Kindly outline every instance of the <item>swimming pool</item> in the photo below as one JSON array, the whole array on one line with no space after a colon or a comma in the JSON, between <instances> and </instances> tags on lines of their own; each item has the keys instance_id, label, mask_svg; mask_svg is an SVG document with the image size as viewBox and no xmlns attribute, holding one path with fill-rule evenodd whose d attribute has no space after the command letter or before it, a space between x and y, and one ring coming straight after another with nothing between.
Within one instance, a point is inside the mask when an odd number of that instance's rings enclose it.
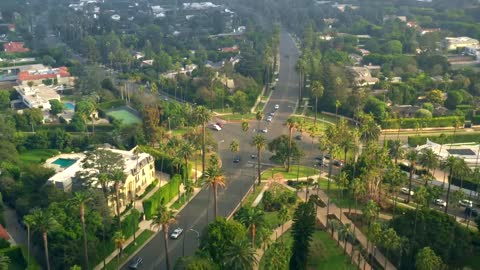
<instances>
[{"instance_id":1,"label":"swimming pool","mask_svg":"<svg viewBox=\"0 0 480 270\"><path fill-rule=\"evenodd\" d=\"M72 165L78 160L75 159L59 158L52 162L52 164L58 165L62 168L67 168Z\"/></svg>"},{"instance_id":2,"label":"swimming pool","mask_svg":"<svg viewBox=\"0 0 480 270\"><path fill-rule=\"evenodd\" d=\"M74 104L70 102L66 102L65 104L64 102L64 105L66 109L74 111L75 110L75 106Z\"/></svg>"}]
</instances>

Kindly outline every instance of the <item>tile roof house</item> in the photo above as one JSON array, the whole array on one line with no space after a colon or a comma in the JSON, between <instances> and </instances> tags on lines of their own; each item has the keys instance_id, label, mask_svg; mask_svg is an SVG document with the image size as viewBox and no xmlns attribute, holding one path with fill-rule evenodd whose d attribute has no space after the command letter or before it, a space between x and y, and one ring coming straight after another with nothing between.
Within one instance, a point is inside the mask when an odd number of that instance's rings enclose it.
<instances>
[{"instance_id":1,"label":"tile roof house","mask_svg":"<svg viewBox=\"0 0 480 270\"><path fill-rule=\"evenodd\" d=\"M8 53L13 53L28 52L29 50L29 49L24 47L24 43L22 42L9 42L3 44L4 51Z\"/></svg>"},{"instance_id":2,"label":"tile roof house","mask_svg":"<svg viewBox=\"0 0 480 270\"><path fill-rule=\"evenodd\" d=\"M73 78L69 72L67 67L60 67L58 68L48 68L33 70L28 70L19 72L17 81L21 84L28 84L30 81L34 83L34 85L38 85L44 83L41 81L50 79L54 80L56 79L58 84L62 84L73 85Z\"/></svg>"}]
</instances>

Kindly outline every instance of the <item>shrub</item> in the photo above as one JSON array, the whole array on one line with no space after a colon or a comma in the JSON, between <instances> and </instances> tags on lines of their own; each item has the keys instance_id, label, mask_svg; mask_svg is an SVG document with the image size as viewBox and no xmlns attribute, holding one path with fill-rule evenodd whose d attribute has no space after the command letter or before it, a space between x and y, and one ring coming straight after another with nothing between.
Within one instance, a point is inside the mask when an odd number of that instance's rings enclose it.
<instances>
[{"instance_id":1,"label":"shrub","mask_svg":"<svg viewBox=\"0 0 480 270\"><path fill-rule=\"evenodd\" d=\"M12 264L9 269L25 269L27 265L23 256L20 246L15 246L13 247L0 250L0 254L7 256L10 260ZM16 268L13 267L15 266Z\"/></svg>"},{"instance_id":2,"label":"shrub","mask_svg":"<svg viewBox=\"0 0 480 270\"><path fill-rule=\"evenodd\" d=\"M423 118L410 118L394 119L390 119L382 121L381 125L383 129L394 129L399 127L403 128L407 128L428 127L453 127L456 122L464 122L465 118L461 116L449 116L445 117Z\"/></svg>"},{"instance_id":3,"label":"shrub","mask_svg":"<svg viewBox=\"0 0 480 270\"><path fill-rule=\"evenodd\" d=\"M137 230L139 226L140 213L137 211L131 211L129 215L128 215L123 219L121 223L122 225L122 231L125 237L127 238L134 234L132 233ZM138 221L134 224L134 220Z\"/></svg>"},{"instance_id":4,"label":"shrub","mask_svg":"<svg viewBox=\"0 0 480 270\"><path fill-rule=\"evenodd\" d=\"M172 200L176 196L177 196L179 191L179 187L181 183L181 176L177 174L173 176L171 180L167 184L162 187L149 198L143 201L143 206L146 219L151 219L159 205L164 205Z\"/></svg>"}]
</instances>

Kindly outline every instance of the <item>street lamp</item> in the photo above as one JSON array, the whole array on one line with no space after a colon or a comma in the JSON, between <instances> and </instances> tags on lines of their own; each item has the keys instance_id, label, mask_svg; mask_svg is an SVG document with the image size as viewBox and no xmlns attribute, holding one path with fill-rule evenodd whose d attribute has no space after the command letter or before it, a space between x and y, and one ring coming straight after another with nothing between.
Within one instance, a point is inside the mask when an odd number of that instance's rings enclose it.
<instances>
[{"instance_id":1,"label":"street lamp","mask_svg":"<svg viewBox=\"0 0 480 270\"><path fill-rule=\"evenodd\" d=\"M183 236L183 240L182 255L184 258L185 254L185 240L188 232L191 231L196 233L197 237L197 246L201 245L200 244L200 233L192 228L191 227L188 231L187 230Z\"/></svg>"}]
</instances>

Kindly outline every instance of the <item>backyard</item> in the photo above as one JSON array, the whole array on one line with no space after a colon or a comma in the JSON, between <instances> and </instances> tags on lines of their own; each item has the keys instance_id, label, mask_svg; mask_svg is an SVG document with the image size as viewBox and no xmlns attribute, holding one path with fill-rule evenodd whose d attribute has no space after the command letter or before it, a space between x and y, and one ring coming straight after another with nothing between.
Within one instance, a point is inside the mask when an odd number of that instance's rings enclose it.
<instances>
[{"instance_id":1,"label":"backyard","mask_svg":"<svg viewBox=\"0 0 480 270\"><path fill-rule=\"evenodd\" d=\"M129 125L137 124L141 124L142 122L141 118L129 109L125 107L119 107L121 108L117 108L107 111L106 113L108 116L113 118L113 119L121 121L122 125L128 126Z\"/></svg>"},{"instance_id":2,"label":"backyard","mask_svg":"<svg viewBox=\"0 0 480 270\"><path fill-rule=\"evenodd\" d=\"M50 158L60 153L58 150L52 149L35 149L26 151L20 153L20 160L24 163L34 163L38 164L43 162L49 158Z\"/></svg>"}]
</instances>

